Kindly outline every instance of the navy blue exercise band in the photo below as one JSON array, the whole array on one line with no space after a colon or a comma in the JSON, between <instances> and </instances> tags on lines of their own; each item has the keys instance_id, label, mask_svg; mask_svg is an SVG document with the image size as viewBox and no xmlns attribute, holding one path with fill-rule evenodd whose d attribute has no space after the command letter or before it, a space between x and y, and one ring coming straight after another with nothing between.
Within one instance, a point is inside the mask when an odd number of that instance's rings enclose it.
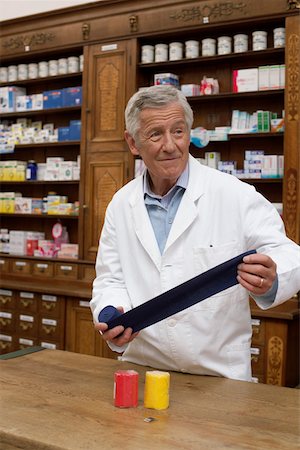
<instances>
[{"instance_id":1,"label":"navy blue exercise band","mask_svg":"<svg viewBox=\"0 0 300 450\"><path fill-rule=\"evenodd\" d=\"M137 332L193 305L204 300L213 295L237 284L237 267L243 260L245 256L256 253L256 250L250 250L219 265L177 286L142 304L123 314L121 314L114 306L107 306L100 311L98 318L99 322L104 322L108 324L108 330L120 324L126 328L131 327L133 332Z\"/></svg>"}]
</instances>

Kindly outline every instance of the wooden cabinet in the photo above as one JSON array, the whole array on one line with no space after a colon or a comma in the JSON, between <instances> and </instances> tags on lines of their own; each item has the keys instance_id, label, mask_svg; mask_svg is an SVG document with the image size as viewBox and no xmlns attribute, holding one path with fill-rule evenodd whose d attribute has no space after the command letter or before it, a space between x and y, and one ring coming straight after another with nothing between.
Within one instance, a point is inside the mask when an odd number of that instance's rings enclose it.
<instances>
[{"instance_id":1,"label":"wooden cabinet","mask_svg":"<svg viewBox=\"0 0 300 450\"><path fill-rule=\"evenodd\" d=\"M254 301L251 302L252 316L252 328L253 332L252 336L251 353L252 366L253 376L257 381L273 385L294 387L299 384L299 307L297 299L293 299L273 309L266 311L261 310L255 305Z\"/></svg>"},{"instance_id":2,"label":"wooden cabinet","mask_svg":"<svg viewBox=\"0 0 300 450\"><path fill-rule=\"evenodd\" d=\"M242 167L245 149L262 149L267 154L284 155L284 178L262 180L258 179L247 180L272 202L283 203L283 216L287 233L296 242L300 243L300 212L299 41L299 2L282 0L260 2L256 0L223 2L214 0L140 0L138 6L132 1L115 1L95 2L63 11L59 14L55 11L1 23L0 38L1 66L34 63L76 55L84 54L84 72L2 84L25 86L29 95L46 90L82 85L83 98L81 106L5 114L0 119L13 122L20 118L52 123L57 127L65 126L73 119L82 121L81 141L72 142L17 144L13 154L1 155L1 160L34 160L42 164L49 157L61 156L66 160L76 161L79 154L81 158L80 181L6 181L1 183L1 191L22 192L24 197L44 197L50 190L69 197L71 202L80 201L79 216L52 216L29 214L1 214L1 228L43 231L49 240L53 225L58 219L69 230L70 242L79 244L79 261L38 258L0 253L1 288L5 291L11 291L12 295L0 295L2 306L0 318L0 348L5 352L28 345L63 346L69 350L86 353L114 357L94 330L89 309L86 300L89 296L94 275L94 263L107 204L118 189L134 176L134 161L124 140L124 110L128 99L139 87L152 85L155 73L177 73L181 84L200 83L203 76L219 79L220 94L188 97L195 114L194 127L201 126L209 129L230 124L232 111L236 109L252 112L258 109L270 110L280 115L285 109L285 132L232 135L228 141L210 143L203 150L191 145L190 151L196 157L203 157L204 151L219 152L223 160L236 160L238 169ZM273 317L271 311L262 316L256 310L253 319L260 321L259 333L254 335L252 361L255 376L261 381L290 385L298 372L293 364L295 347L293 338L295 331L295 319ZM199 41L207 37L232 36L239 33L248 34L249 50L245 53L199 57L191 60L184 57L180 60L145 64L141 64L141 47L146 44L182 42L192 39ZM233 93L232 70L285 63L285 88L270 91ZM271 336L276 336L283 341L284 356L280 376L274 376L272 346L276 341ZM36 312L21 311L17 292L32 292L38 296ZM252 51L252 31L265 30L268 34L267 50ZM286 48L274 48L273 31L275 27L286 27ZM57 296L59 305L65 305L67 297L67 316L61 311L57 317L51 300L44 302L40 295ZM33 317L33 323L28 320L20 319L20 314ZM64 345L64 327L66 327L66 342Z\"/></svg>"},{"instance_id":3,"label":"wooden cabinet","mask_svg":"<svg viewBox=\"0 0 300 450\"><path fill-rule=\"evenodd\" d=\"M5 289L0 289L0 352L3 353L37 345L41 345L48 348L64 349L65 345L65 301L64 297L50 294L45 294L34 292Z\"/></svg>"},{"instance_id":4,"label":"wooden cabinet","mask_svg":"<svg viewBox=\"0 0 300 450\"><path fill-rule=\"evenodd\" d=\"M108 347L105 341L103 341L99 333L96 332L94 328L91 311L89 307L89 302L84 300L80 300L73 298L75 299L69 299L67 305L67 319L66 342L66 350L75 352L103 357L116 358L117 354L111 351Z\"/></svg>"}]
</instances>

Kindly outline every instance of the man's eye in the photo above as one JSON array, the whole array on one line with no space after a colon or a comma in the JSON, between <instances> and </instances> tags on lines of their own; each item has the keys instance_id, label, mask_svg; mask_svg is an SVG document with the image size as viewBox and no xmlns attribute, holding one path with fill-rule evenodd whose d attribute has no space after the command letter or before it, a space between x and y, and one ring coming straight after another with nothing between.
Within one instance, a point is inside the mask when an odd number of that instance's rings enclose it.
<instances>
[{"instance_id":1,"label":"man's eye","mask_svg":"<svg viewBox=\"0 0 300 450\"><path fill-rule=\"evenodd\" d=\"M180 128L179 128L175 130L174 134L178 136L181 136L183 134L184 130Z\"/></svg>"},{"instance_id":2,"label":"man's eye","mask_svg":"<svg viewBox=\"0 0 300 450\"><path fill-rule=\"evenodd\" d=\"M149 137L150 140L155 141L159 140L160 136L161 138L161 133L159 131L155 131L151 133Z\"/></svg>"}]
</instances>

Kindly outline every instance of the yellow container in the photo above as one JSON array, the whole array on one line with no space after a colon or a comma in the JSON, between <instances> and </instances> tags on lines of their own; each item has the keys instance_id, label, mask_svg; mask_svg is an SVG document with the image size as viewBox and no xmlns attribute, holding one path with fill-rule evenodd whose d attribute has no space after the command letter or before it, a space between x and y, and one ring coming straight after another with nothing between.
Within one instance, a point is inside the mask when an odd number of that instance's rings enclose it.
<instances>
[{"instance_id":1,"label":"yellow container","mask_svg":"<svg viewBox=\"0 0 300 450\"><path fill-rule=\"evenodd\" d=\"M147 371L145 377L144 403L144 407L159 410L167 409L169 406L169 397L170 375L168 372L158 371Z\"/></svg>"}]
</instances>

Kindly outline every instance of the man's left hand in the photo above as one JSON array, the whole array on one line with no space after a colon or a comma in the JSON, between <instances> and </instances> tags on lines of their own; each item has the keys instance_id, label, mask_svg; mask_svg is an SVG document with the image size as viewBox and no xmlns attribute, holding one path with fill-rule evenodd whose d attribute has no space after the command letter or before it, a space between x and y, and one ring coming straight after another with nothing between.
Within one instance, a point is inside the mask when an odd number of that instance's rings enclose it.
<instances>
[{"instance_id":1,"label":"man's left hand","mask_svg":"<svg viewBox=\"0 0 300 450\"><path fill-rule=\"evenodd\" d=\"M272 259L268 256L263 254L259 253L255 254L248 255L243 258L243 263L239 264L238 269L238 274L237 279L240 284L250 292L257 296L264 295L271 288L276 277L276 265Z\"/></svg>"}]
</instances>

